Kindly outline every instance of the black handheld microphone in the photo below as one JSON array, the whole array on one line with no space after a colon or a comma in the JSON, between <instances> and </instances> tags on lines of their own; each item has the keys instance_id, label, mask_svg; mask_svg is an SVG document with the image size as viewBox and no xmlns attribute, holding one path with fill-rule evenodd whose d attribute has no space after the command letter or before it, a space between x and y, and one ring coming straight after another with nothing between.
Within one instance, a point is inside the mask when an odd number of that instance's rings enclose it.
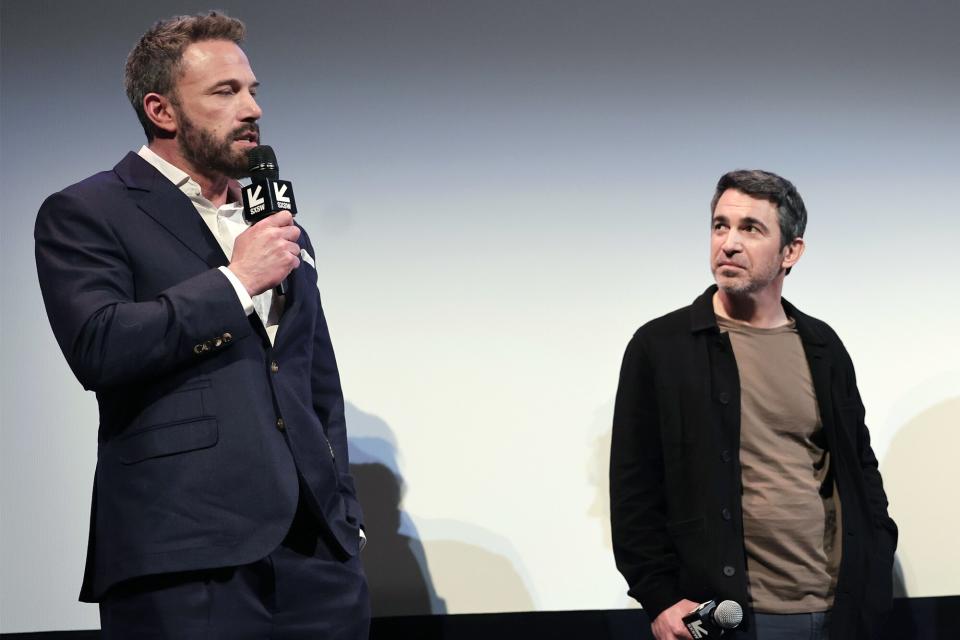
<instances>
[{"instance_id":1,"label":"black handheld microphone","mask_svg":"<svg viewBox=\"0 0 960 640\"><path fill-rule=\"evenodd\" d=\"M251 180L250 184L242 189L243 211L244 219L250 224L254 224L273 214L283 211L287 211L296 216L297 210L292 185L289 181L280 180L276 155L271 146L261 145L250 149L247 153L249 175ZM289 286L285 278L275 289L277 294L286 296Z\"/></svg>"},{"instance_id":2,"label":"black handheld microphone","mask_svg":"<svg viewBox=\"0 0 960 640\"><path fill-rule=\"evenodd\" d=\"M743 612L741 607L737 602L730 600L725 600L717 604L714 599L701 604L692 612L682 619L688 631L695 640L722 636L728 630L736 628L741 622L743 618Z\"/></svg>"}]
</instances>

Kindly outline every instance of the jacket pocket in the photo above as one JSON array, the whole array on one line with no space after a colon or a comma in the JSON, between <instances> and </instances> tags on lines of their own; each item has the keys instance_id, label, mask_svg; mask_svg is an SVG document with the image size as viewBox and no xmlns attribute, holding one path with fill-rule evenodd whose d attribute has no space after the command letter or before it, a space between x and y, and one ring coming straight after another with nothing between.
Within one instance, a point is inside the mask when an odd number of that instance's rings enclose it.
<instances>
[{"instance_id":1,"label":"jacket pocket","mask_svg":"<svg viewBox=\"0 0 960 640\"><path fill-rule=\"evenodd\" d=\"M123 436L116 444L116 452L121 463L129 465L148 459L207 448L216 444L218 440L218 423L215 417L205 417L183 422L160 425Z\"/></svg>"}]
</instances>

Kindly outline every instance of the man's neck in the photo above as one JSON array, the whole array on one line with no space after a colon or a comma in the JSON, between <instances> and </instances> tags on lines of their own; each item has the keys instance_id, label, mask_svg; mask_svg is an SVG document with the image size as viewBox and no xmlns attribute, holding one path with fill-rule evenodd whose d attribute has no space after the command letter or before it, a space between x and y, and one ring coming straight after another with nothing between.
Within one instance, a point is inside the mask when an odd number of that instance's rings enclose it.
<instances>
[{"instance_id":1,"label":"man's neck","mask_svg":"<svg viewBox=\"0 0 960 640\"><path fill-rule=\"evenodd\" d=\"M227 176L203 170L194 166L183 157L175 140L155 138L147 144L151 150L166 161L188 174L192 180L198 184L201 190L201 194L215 206L220 207L228 201L228 188L230 181Z\"/></svg>"},{"instance_id":2,"label":"man's neck","mask_svg":"<svg viewBox=\"0 0 960 640\"><path fill-rule=\"evenodd\" d=\"M731 294L721 289L714 294L712 302L714 311L718 316L759 328L773 328L785 325L789 321L782 305L780 287L770 287L760 291L741 295Z\"/></svg>"}]
</instances>

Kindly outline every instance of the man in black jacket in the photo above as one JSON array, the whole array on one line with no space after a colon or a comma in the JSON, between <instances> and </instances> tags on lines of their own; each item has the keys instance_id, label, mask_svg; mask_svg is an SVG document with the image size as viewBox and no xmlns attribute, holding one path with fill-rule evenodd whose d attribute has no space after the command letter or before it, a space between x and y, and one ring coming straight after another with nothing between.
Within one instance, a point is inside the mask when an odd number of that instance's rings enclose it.
<instances>
[{"instance_id":1,"label":"man in black jacket","mask_svg":"<svg viewBox=\"0 0 960 640\"><path fill-rule=\"evenodd\" d=\"M887 514L887 502L870 441L850 356L830 326L802 313L781 297L784 277L803 255L806 209L792 183L765 171L735 171L721 177L712 202L711 267L716 283L690 305L648 323L635 332L624 357L616 403L611 454L611 516L616 565L629 583L629 592L648 612L656 640L691 638L681 620L703 600L730 599L745 605L746 617L739 634L761 640L824 638L844 639L873 638L891 604L891 570L898 529Z\"/></svg>"}]
</instances>

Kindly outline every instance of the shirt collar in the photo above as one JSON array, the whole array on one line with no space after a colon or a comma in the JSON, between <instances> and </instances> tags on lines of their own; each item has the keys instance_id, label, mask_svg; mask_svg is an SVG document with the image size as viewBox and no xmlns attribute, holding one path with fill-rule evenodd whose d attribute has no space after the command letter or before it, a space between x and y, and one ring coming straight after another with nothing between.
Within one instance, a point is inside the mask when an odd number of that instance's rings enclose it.
<instances>
[{"instance_id":1,"label":"shirt collar","mask_svg":"<svg viewBox=\"0 0 960 640\"><path fill-rule=\"evenodd\" d=\"M158 155L147 146L143 144L137 153L143 159L155 168L193 201L200 200L207 203L207 206L212 206L203 196L199 185L184 171ZM232 210L241 207L240 198L240 183L231 179L228 184L228 201L223 207Z\"/></svg>"},{"instance_id":2,"label":"shirt collar","mask_svg":"<svg viewBox=\"0 0 960 640\"><path fill-rule=\"evenodd\" d=\"M164 159L153 151L147 146L143 144L137 153L140 157L150 164L175 185L183 191L185 185L189 183L199 192L199 185L192 180L187 173Z\"/></svg>"}]
</instances>

